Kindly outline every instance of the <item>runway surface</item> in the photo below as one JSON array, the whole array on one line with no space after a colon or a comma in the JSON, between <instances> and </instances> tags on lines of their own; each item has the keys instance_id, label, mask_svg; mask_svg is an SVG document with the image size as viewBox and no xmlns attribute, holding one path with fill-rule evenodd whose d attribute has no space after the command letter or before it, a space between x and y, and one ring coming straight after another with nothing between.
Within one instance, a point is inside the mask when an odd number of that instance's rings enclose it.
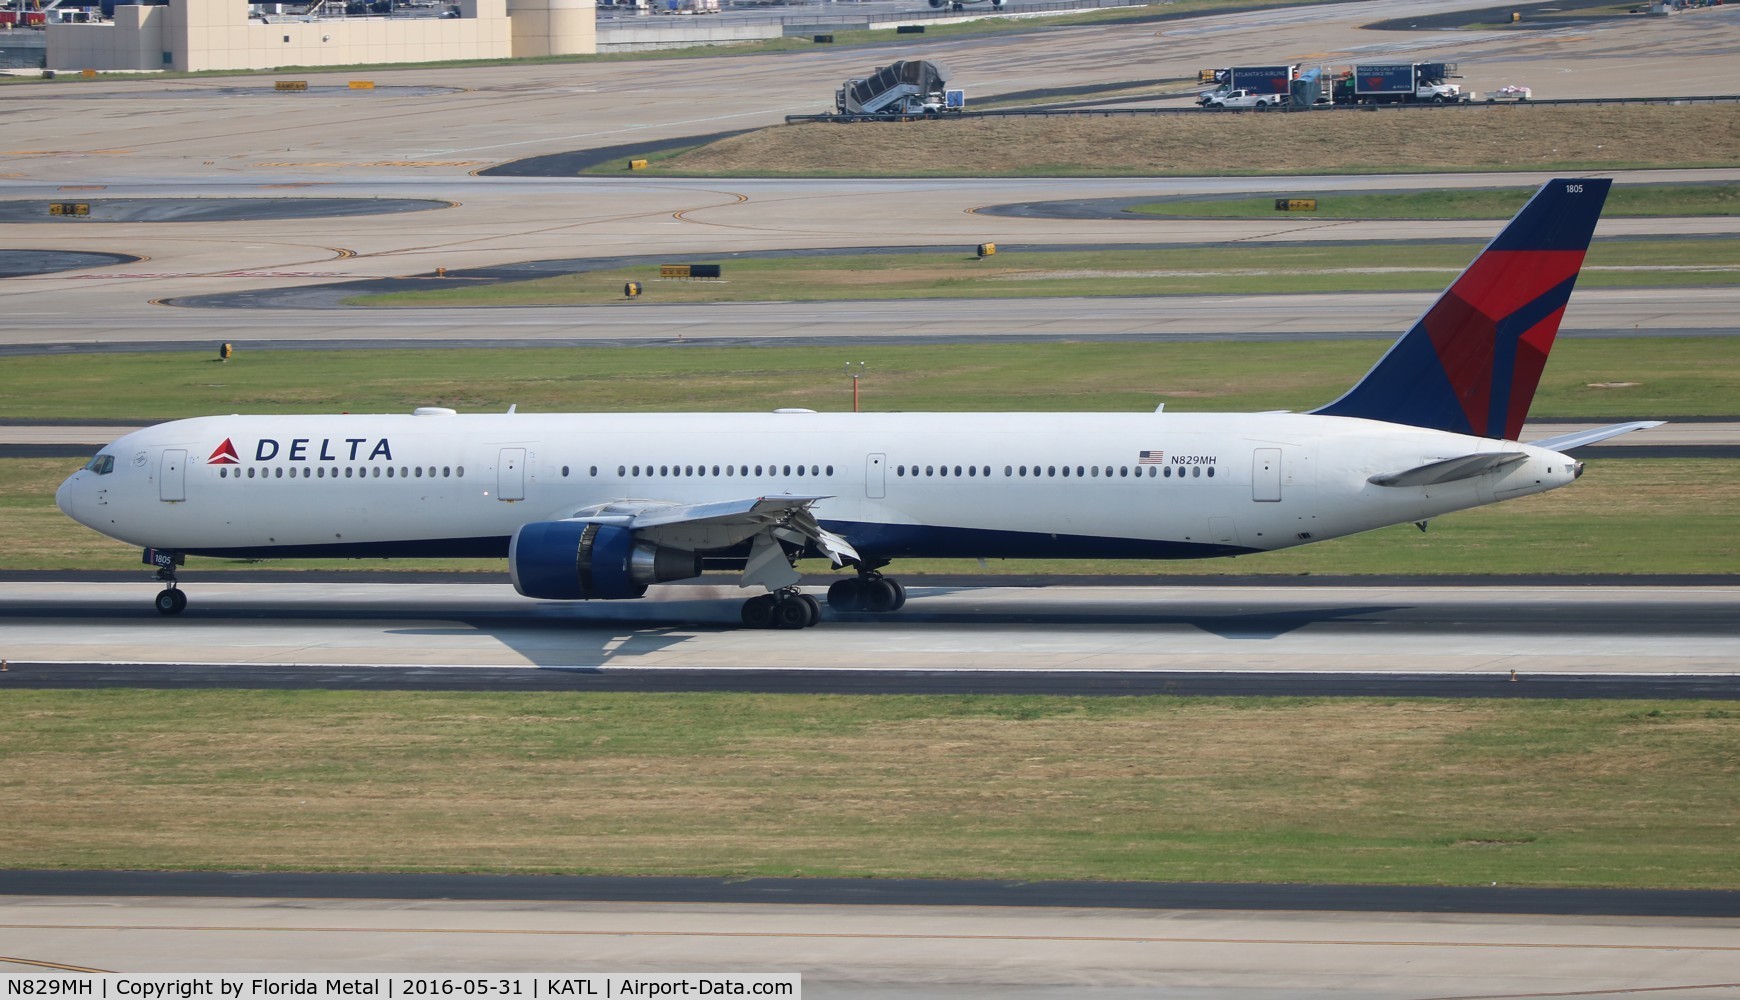
<instances>
[{"instance_id":1,"label":"runway surface","mask_svg":"<svg viewBox=\"0 0 1740 1000\"><path fill-rule=\"evenodd\" d=\"M1740 981L1740 921L1732 917L1661 917L1339 913L1300 911L738 903L660 903L0 896L0 927L9 953L0 962L49 962L130 972L183 971L191 954L204 972L586 972L798 972L809 998L933 997L1038 1000L1200 998L1429 998L1603 996L1660 991L1677 998L1732 998Z\"/></svg>"},{"instance_id":2,"label":"runway surface","mask_svg":"<svg viewBox=\"0 0 1740 1000\"><path fill-rule=\"evenodd\" d=\"M888 616L825 612L821 626L797 632L747 630L736 621L743 592L732 586L669 585L638 601L567 604L525 600L500 584L234 583L208 577L183 580L191 602L185 615L163 620L151 609L152 583L0 583L9 682L22 686L170 686L497 687L627 689L763 688L770 690L1017 690L1104 693L1183 693L1462 694L1472 696L1735 696L1740 675L1740 588L1500 587L1122 587L964 588L911 586L908 607Z\"/></svg>"}]
</instances>

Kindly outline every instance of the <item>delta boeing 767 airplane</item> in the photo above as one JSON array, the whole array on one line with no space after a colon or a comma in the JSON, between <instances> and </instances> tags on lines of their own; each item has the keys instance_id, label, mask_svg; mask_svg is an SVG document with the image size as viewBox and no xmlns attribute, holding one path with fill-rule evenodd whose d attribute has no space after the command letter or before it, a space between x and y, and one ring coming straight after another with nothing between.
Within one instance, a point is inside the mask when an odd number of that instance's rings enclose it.
<instances>
[{"instance_id":1,"label":"delta boeing 767 airplane","mask_svg":"<svg viewBox=\"0 0 1740 1000\"><path fill-rule=\"evenodd\" d=\"M857 571L830 586L826 600L838 611L890 612L905 604L905 588L881 571L897 558L988 557L1179 559L1237 555L1286 548L1551 490L1576 480L1583 466L1560 452L1649 425L1633 422L1526 444L1517 441L1611 181L1566 178L1546 183L1492 243L1348 393L1311 413L947 413L465 414L425 407L409 415L207 416L164 423L120 437L60 487L56 503L68 516L108 536L142 547L164 585L156 609L171 616L187 606L175 574L186 555L238 558L506 557L516 591L538 600L637 599L652 584L731 569L742 587L761 590L741 608L750 627L805 628L819 620L818 601L799 591L796 559L814 556Z\"/></svg>"}]
</instances>

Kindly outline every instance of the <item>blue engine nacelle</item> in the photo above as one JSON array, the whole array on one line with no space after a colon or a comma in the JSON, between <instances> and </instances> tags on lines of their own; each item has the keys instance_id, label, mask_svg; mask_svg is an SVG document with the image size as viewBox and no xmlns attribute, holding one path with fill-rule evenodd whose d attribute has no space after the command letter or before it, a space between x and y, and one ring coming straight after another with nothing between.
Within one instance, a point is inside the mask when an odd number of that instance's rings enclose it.
<instances>
[{"instance_id":1,"label":"blue engine nacelle","mask_svg":"<svg viewBox=\"0 0 1740 1000\"><path fill-rule=\"evenodd\" d=\"M511 541L508 560L512 582L517 592L530 598L564 600L641 598L649 584L701 576L700 553L658 546L648 541L637 541L629 528L579 521L531 522L517 529Z\"/></svg>"}]
</instances>

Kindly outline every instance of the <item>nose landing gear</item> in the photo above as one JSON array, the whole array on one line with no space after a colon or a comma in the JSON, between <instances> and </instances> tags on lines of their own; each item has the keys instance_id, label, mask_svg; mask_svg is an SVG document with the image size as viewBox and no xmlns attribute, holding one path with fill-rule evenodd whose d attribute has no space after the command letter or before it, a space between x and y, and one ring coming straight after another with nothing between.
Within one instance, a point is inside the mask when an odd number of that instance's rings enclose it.
<instances>
[{"instance_id":1,"label":"nose landing gear","mask_svg":"<svg viewBox=\"0 0 1740 1000\"><path fill-rule=\"evenodd\" d=\"M147 547L143 552L142 562L156 568L156 579L165 585L165 589L157 594L154 605L160 615L171 616L181 613L187 605L186 595L178 589L176 567L183 562L183 556L176 552Z\"/></svg>"},{"instance_id":2,"label":"nose landing gear","mask_svg":"<svg viewBox=\"0 0 1740 1000\"><path fill-rule=\"evenodd\" d=\"M187 606L187 597L178 587L178 583L173 565L158 568L157 579L165 583L166 588L158 593L155 599L155 607L160 615L170 616L180 614Z\"/></svg>"}]
</instances>

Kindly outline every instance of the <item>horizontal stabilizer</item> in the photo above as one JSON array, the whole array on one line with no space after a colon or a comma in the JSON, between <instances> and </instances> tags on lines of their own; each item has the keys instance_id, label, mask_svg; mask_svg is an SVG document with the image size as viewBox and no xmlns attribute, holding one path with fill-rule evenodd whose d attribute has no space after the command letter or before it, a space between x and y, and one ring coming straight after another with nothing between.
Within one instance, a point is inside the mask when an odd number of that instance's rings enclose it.
<instances>
[{"instance_id":1,"label":"horizontal stabilizer","mask_svg":"<svg viewBox=\"0 0 1740 1000\"><path fill-rule=\"evenodd\" d=\"M1667 421L1636 421L1610 425L1552 437L1530 443L1534 446L1554 451L1563 452L1582 447L1638 430L1651 428L1663 425Z\"/></svg>"},{"instance_id":2,"label":"horizontal stabilizer","mask_svg":"<svg viewBox=\"0 0 1740 1000\"><path fill-rule=\"evenodd\" d=\"M1519 463L1527 459L1527 454L1522 452L1494 452L1467 455L1430 463L1400 472L1372 476L1367 481L1375 485L1389 487L1407 487L1432 485L1472 478Z\"/></svg>"}]
</instances>

